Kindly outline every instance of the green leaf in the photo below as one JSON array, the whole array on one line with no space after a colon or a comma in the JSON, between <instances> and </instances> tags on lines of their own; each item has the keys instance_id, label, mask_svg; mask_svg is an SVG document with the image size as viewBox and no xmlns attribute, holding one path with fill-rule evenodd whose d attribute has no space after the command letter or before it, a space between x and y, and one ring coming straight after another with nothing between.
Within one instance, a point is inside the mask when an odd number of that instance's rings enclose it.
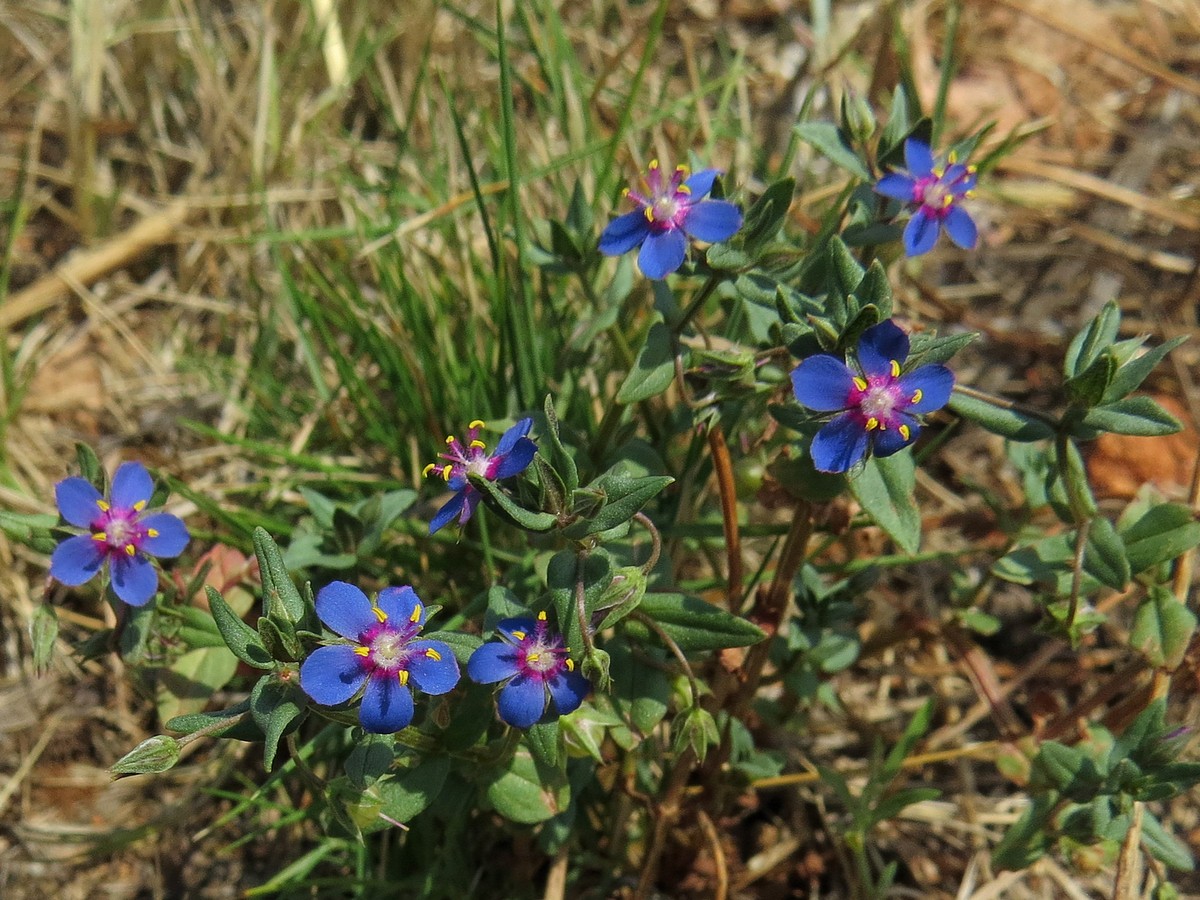
<instances>
[{"instance_id":1,"label":"green leaf","mask_svg":"<svg viewBox=\"0 0 1200 900\"><path fill-rule=\"evenodd\" d=\"M1109 387L1117 371L1118 363L1110 348L1105 348L1083 372L1066 380L1064 385L1071 400L1090 407L1099 403Z\"/></svg>"},{"instance_id":2,"label":"green leaf","mask_svg":"<svg viewBox=\"0 0 1200 900\"><path fill-rule=\"evenodd\" d=\"M499 814L512 821L522 824L535 824L546 820L564 811L570 803L570 789L564 771L538 766L530 750L519 746L506 768L494 773L485 782L486 797Z\"/></svg>"},{"instance_id":3,"label":"green leaf","mask_svg":"<svg viewBox=\"0 0 1200 900\"><path fill-rule=\"evenodd\" d=\"M606 646L613 663L612 693L611 697L615 710L641 738L650 734L668 713L671 686L666 674L666 659L661 653L647 647L645 651L659 666L648 664L635 656L625 639L610 641Z\"/></svg>"},{"instance_id":4,"label":"green leaf","mask_svg":"<svg viewBox=\"0 0 1200 900\"><path fill-rule=\"evenodd\" d=\"M164 721L172 720L179 716L200 711L210 703L214 694L226 686L236 673L238 661L225 646L195 649L182 654L165 669L160 672L156 694L156 704L159 718Z\"/></svg>"},{"instance_id":5,"label":"green leaf","mask_svg":"<svg viewBox=\"0 0 1200 900\"><path fill-rule=\"evenodd\" d=\"M547 722L535 724L525 731L524 741L537 761L544 767L552 769L559 766L561 754L559 727L559 719L553 719Z\"/></svg>"},{"instance_id":6,"label":"green leaf","mask_svg":"<svg viewBox=\"0 0 1200 900\"><path fill-rule=\"evenodd\" d=\"M674 379L674 355L669 331L660 319L651 326L633 367L616 395L616 403L626 405L648 399L665 391Z\"/></svg>"},{"instance_id":7,"label":"green leaf","mask_svg":"<svg viewBox=\"0 0 1200 900\"><path fill-rule=\"evenodd\" d=\"M793 199L795 188L795 179L785 178L770 184L747 212L741 234L742 243L749 255L754 256L761 247L777 235L784 222Z\"/></svg>"},{"instance_id":8,"label":"green leaf","mask_svg":"<svg viewBox=\"0 0 1200 900\"><path fill-rule=\"evenodd\" d=\"M307 698L297 685L283 682L271 675L264 675L251 691L250 710L254 720L265 735L264 754L264 767L268 772L272 769L279 741L284 734L297 728L307 709Z\"/></svg>"},{"instance_id":9,"label":"green leaf","mask_svg":"<svg viewBox=\"0 0 1200 900\"><path fill-rule=\"evenodd\" d=\"M412 768L401 770L397 774L378 783L376 789L383 802L382 813L392 820L403 823L409 821L428 807L441 792L451 767L451 758L445 755L438 755L423 759Z\"/></svg>"},{"instance_id":10,"label":"green leaf","mask_svg":"<svg viewBox=\"0 0 1200 900\"><path fill-rule=\"evenodd\" d=\"M304 619L306 610L302 597L284 563L282 553L273 538L262 527L255 527L253 541L262 579L265 615L277 615L280 610L284 617L293 623L299 623Z\"/></svg>"},{"instance_id":11,"label":"green leaf","mask_svg":"<svg viewBox=\"0 0 1200 900\"><path fill-rule=\"evenodd\" d=\"M866 183L873 180L869 170L850 145L850 140L844 131L834 124L827 122L804 122L794 126L795 133L804 141L814 147L832 162Z\"/></svg>"},{"instance_id":12,"label":"green leaf","mask_svg":"<svg viewBox=\"0 0 1200 900\"><path fill-rule=\"evenodd\" d=\"M441 641L449 646L458 662L462 665L466 664L473 652L485 642L477 635L456 631L433 631L421 634L421 640L436 640Z\"/></svg>"},{"instance_id":13,"label":"green leaf","mask_svg":"<svg viewBox=\"0 0 1200 900\"><path fill-rule=\"evenodd\" d=\"M1138 388L1149 374L1168 353L1186 341L1187 336L1181 336L1164 343L1121 365L1108 388L1103 399L1110 402L1124 398Z\"/></svg>"},{"instance_id":14,"label":"green leaf","mask_svg":"<svg viewBox=\"0 0 1200 900\"><path fill-rule=\"evenodd\" d=\"M1101 583L1118 591L1126 589L1131 577L1130 566L1127 558L1124 544L1111 522L1107 519L1099 517L1092 519L1085 550L1083 564L1085 569Z\"/></svg>"},{"instance_id":15,"label":"green leaf","mask_svg":"<svg viewBox=\"0 0 1200 900\"><path fill-rule=\"evenodd\" d=\"M595 630L602 631L614 625L634 611L640 603L648 587L648 578L639 566L619 567L614 574L611 582L597 605L597 612L604 611L604 617Z\"/></svg>"},{"instance_id":16,"label":"green leaf","mask_svg":"<svg viewBox=\"0 0 1200 900\"><path fill-rule=\"evenodd\" d=\"M675 480L669 476L648 476L634 477L618 472L607 472L593 481L586 489L601 497L600 508L588 518L565 530L566 536L575 539L606 531L628 522L652 499Z\"/></svg>"},{"instance_id":17,"label":"green leaf","mask_svg":"<svg viewBox=\"0 0 1200 900\"><path fill-rule=\"evenodd\" d=\"M1051 424L1041 418L1029 415L1017 409L999 407L978 398L955 391L951 396L948 407L961 417L975 422L991 432L1014 441L1028 442L1053 438L1055 433Z\"/></svg>"},{"instance_id":18,"label":"green leaf","mask_svg":"<svg viewBox=\"0 0 1200 900\"><path fill-rule=\"evenodd\" d=\"M1064 376L1069 379L1078 375L1090 367L1104 350L1113 344L1117 336L1121 316L1119 307L1115 301L1110 301L1102 309L1076 336L1071 342L1064 360Z\"/></svg>"},{"instance_id":19,"label":"green leaf","mask_svg":"<svg viewBox=\"0 0 1200 900\"><path fill-rule=\"evenodd\" d=\"M919 549L921 534L920 514L915 502L915 464L911 453L899 453L889 457L868 459L859 475L851 479L849 485L852 493L866 512L905 552L914 553Z\"/></svg>"},{"instance_id":20,"label":"green leaf","mask_svg":"<svg viewBox=\"0 0 1200 900\"><path fill-rule=\"evenodd\" d=\"M1146 396L1135 396L1094 407L1089 410L1082 420L1082 426L1107 432L1137 436L1158 436L1176 433L1182 429L1181 423L1151 398Z\"/></svg>"},{"instance_id":21,"label":"green leaf","mask_svg":"<svg viewBox=\"0 0 1200 900\"><path fill-rule=\"evenodd\" d=\"M238 659L256 668L269 669L273 667L274 662L259 638L258 633L231 609L217 590L211 586L206 586L206 592L213 618L225 643Z\"/></svg>"},{"instance_id":22,"label":"green leaf","mask_svg":"<svg viewBox=\"0 0 1200 900\"><path fill-rule=\"evenodd\" d=\"M832 286L844 296L851 296L865 278L865 270L854 256L841 238L835 235L828 241L827 252L830 265L829 274Z\"/></svg>"},{"instance_id":23,"label":"green leaf","mask_svg":"<svg viewBox=\"0 0 1200 900\"><path fill-rule=\"evenodd\" d=\"M157 735L142 742L109 768L114 775L152 774L167 771L178 762L181 749L179 742L174 738L163 735Z\"/></svg>"},{"instance_id":24,"label":"green leaf","mask_svg":"<svg viewBox=\"0 0 1200 900\"><path fill-rule=\"evenodd\" d=\"M1160 563L1175 559L1200 543L1200 523L1195 518L1190 508L1184 505L1167 503L1154 506L1132 525L1121 532L1131 570L1134 575L1141 573Z\"/></svg>"},{"instance_id":25,"label":"green leaf","mask_svg":"<svg viewBox=\"0 0 1200 900\"><path fill-rule=\"evenodd\" d=\"M35 668L39 674L44 674L52 657L58 634L59 626L57 614L54 608L48 603L41 603L35 610L30 625L32 644L32 655Z\"/></svg>"},{"instance_id":26,"label":"green leaf","mask_svg":"<svg viewBox=\"0 0 1200 900\"><path fill-rule=\"evenodd\" d=\"M1029 867L1046 853L1050 845L1050 820L1059 799L1055 791L1047 791L1036 795L1017 821L1010 827L992 853L992 862L996 868L1016 871Z\"/></svg>"},{"instance_id":27,"label":"green leaf","mask_svg":"<svg viewBox=\"0 0 1200 900\"><path fill-rule=\"evenodd\" d=\"M1165 829L1155 816L1148 809L1143 814L1141 843L1148 853L1165 864L1178 870L1191 871L1194 867L1194 860L1190 849Z\"/></svg>"},{"instance_id":28,"label":"green leaf","mask_svg":"<svg viewBox=\"0 0 1200 900\"><path fill-rule=\"evenodd\" d=\"M104 494L106 493L106 476L104 468L93 449L88 445L80 442L75 444L76 456L81 476Z\"/></svg>"},{"instance_id":29,"label":"green leaf","mask_svg":"<svg viewBox=\"0 0 1200 900\"><path fill-rule=\"evenodd\" d=\"M470 483L480 491L489 502L489 506L512 524L529 531L541 533L551 530L557 523L555 516L550 513L528 510L520 506L492 480L482 475L469 473Z\"/></svg>"},{"instance_id":30,"label":"green leaf","mask_svg":"<svg viewBox=\"0 0 1200 900\"><path fill-rule=\"evenodd\" d=\"M979 337L979 332L971 332L941 336L930 332L921 332L910 335L910 351L904 367L907 372L924 365L946 362Z\"/></svg>"},{"instance_id":31,"label":"green leaf","mask_svg":"<svg viewBox=\"0 0 1200 900\"><path fill-rule=\"evenodd\" d=\"M612 563L607 554L601 551L578 557L574 551L564 550L552 557L547 568L547 582L555 610L560 630L564 637L566 645L576 651L582 649L583 643L577 608L576 587L577 579L582 578L584 601L584 616L590 627L592 614L598 606L612 580Z\"/></svg>"},{"instance_id":32,"label":"green leaf","mask_svg":"<svg viewBox=\"0 0 1200 900\"><path fill-rule=\"evenodd\" d=\"M1166 587L1154 585L1136 611L1130 636L1130 645L1144 654L1151 665L1169 669L1176 669L1181 663L1197 624L1197 617L1185 604L1180 602Z\"/></svg>"},{"instance_id":33,"label":"green leaf","mask_svg":"<svg viewBox=\"0 0 1200 900\"><path fill-rule=\"evenodd\" d=\"M892 290L885 269L879 259L873 260L853 292L861 306L875 306L879 312L879 320L890 318L892 311ZM912 369L911 350L907 367Z\"/></svg>"},{"instance_id":34,"label":"green leaf","mask_svg":"<svg viewBox=\"0 0 1200 900\"><path fill-rule=\"evenodd\" d=\"M235 705L224 710L196 713L174 717L165 723L165 728L185 734L190 734L213 725L221 720L228 720L230 729L239 724L243 716L250 711L250 702L248 698ZM222 736L224 731L210 732L215 737Z\"/></svg>"},{"instance_id":35,"label":"green leaf","mask_svg":"<svg viewBox=\"0 0 1200 900\"><path fill-rule=\"evenodd\" d=\"M551 395L547 394L543 407L546 422L545 439L548 443L551 457L550 462L562 479L568 496L578 488L579 482L578 470L574 457L567 449L561 440L561 428Z\"/></svg>"},{"instance_id":36,"label":"green leaf","mask_svg":"<svg viewBox=\"0 0 1200 900\"><path fill-rule=\"evenodd\" d=\"M373 784L390 770L395 760L395 735L366 734L357 741L345 760L344 770L352 785L360 789L365 789Z\"/></svg>"},{"instance_id":37,"label":"green leaf","mask_svg":"<svg viewBox=\"0 0 1200 900\"><path fill-rule=\"evenodd\" d=\"M1057 465L1057 475L1061 480L1074 521L1081 522L1096 515L1097 506L1089 483L1085 464L1075 442L1071 439L1066 439L1056 446L1055 458Z\"/></svg>"},{"instance_id":38,"label":"green leaf","mask_svg":"<svg viewBox=\"0 0 1200 900\"><path fill-rule=\"evenodd\" d=\"M765 636L758 626L699 598L681 593L651 593L646 594L639 608L639 614L650 617L683 651L701 651L748 646L763 640ZM624 626L631 634L653 641L657 640L646 626L635 619L627 619Z\"/></svg>"}]
</instances>

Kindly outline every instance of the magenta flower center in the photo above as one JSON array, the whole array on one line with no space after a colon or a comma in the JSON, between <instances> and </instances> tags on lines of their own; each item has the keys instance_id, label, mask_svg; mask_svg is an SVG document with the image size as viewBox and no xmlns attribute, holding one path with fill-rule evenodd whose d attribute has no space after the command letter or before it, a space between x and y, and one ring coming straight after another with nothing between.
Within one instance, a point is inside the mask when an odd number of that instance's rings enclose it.
<instances>
[{"instance_id":1,"label":"magenta flower center","mask_svg":"<svg viewBox=\"0 0 1200 900\"><path fill-rule=\"evenodd\" d=\"M447 462L443 465L433 463L426 467L426 474L436 470L447 483L466 479L469 474L475 474L491 479L501 461L487 452L486 444L478 438L479 430L485 425L481 420L471 422L464 440L460 442L453 434L446 439L448 451L438 456Z\"/></svg>"},{"instance_id":2,"label":"magenta flower center","mask_svg":"<svg viewBox=\"0 0 1200 900\"><path fill-rule=\"evenodd\" d=\"M864 415L881 419L886 421L891 419L900 400L898 386L891 379L887 379L882 383L870 384L867 391L863 393L859 406Z\"/></svg>"},{"instance_id":3,"label":"magenta flower center","mask_svg":"<svg viewBox=\"0 0 1200 900\"><path fill-rule=\"evenodd\" d=\"M409 641L409 636L399 630L384 628L373 637L368 645L369 654L368 658L376 669L381 669L389 673L393 673L402 668L408 657L409 653L406 648Z\"/></svg>"},{"instance_id":4,"label":"magenta flower center","mask_svg":"<svg viewBox=\"0 0 1200 900\"><path fill-rule=\"evenodd\" d=\"M138 522L140 511L135 508L120 508L110 507L103 510L101 514L92 524L94 540L104 545L104 551L111 554L121 552L131 556L141 551L145 538L157 536L153 529L146 529Z\"/></svg>"},{"instance_id":5,"label":"magenta flower center","mask_svg":"<svg viewBox=\"0 0 1200 900\"><path fill-rule=\"evenodd\" d=\"M517 665L521 675L543 681L551 680L566 670L573 669L573 664L568 657L569 649L563 646L561 635L548 635L546 622L539 618L534 633L530 635L515 632L513 636L518 637L517 654Z\"/></svg>"}]
</instances>

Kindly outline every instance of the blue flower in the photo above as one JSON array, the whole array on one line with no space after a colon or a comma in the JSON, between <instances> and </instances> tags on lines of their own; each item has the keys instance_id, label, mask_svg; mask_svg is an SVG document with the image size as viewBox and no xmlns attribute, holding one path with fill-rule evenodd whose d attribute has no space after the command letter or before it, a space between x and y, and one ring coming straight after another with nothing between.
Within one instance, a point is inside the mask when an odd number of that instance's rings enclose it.
<instances>
[{"instance_id":1,"label":"blue flower","mask_svg":"<svg viewBox=\"0 0 1200 900\"><path fill-rule=\"evenodd\" d=\"M791 374L796 399L803 405L818 412L837 413L817 433L810 448L814 467L823 472L845 472L864 459L868 452L880 457L892 455L915 440L921 428L917 416L938 410L948 403L955 380L952 371L940 364L925 365L901 374L909 352L909 337L890 319L863 331L857 350L857 369L830 354L815 355L804 360Z\"/></svg>"},{"instance_id":2,"label":"blue flower","mask_svg":"<svg viewBox=\"0 0 1200 900\"><path fill-rule=\"evenodd\" d=\"M626 192L638 208L613 220L604 230L599 241L599 250L607 256L621 255L639 246L638 264L645 276L654 280L661 280L681 266L686 256L687 238L710 242L724 241L737 232L743 223L742 214L735 204L721 200L704 199L709 193L720 170L708 169L689 175L687 167L679 165L670 177L665 178L657 160L651 163L644 180L645 193Z\"/></svg>"},{"instance_id":3,"label":"blue flower","mask_svg":"<svg viewBox=\"0 0 1200 900\"><path fill-rule=\"evenodd\" d=\"M904 145L907 173L893 172L885 175L876 183L874 191L917 208L905 229L903 239L906 255L911 257L924 254L934 247L943 228L954 243L964 249L972 249L977 241L977 227L968 213L958 204L962 199L970 197L976 184L975 167L957 163L952 154L946 162L935 161L928 145L914 138L909 138Z\"/></svg>"},{"instance_id":4,"label":"blue flower","mask_svg":"<svg viewBox=\"0 0 1200 900\"><path fill-rule=\"evenodd\" d=\"M176 516L166 513L147 514L146 507L153 495L153 481L145 468L140 462L127 462L119 466L112 480L110 495L107 499L88 481L80 477L70 477L57 483L55 490L59 513L71 525L89 532L68 538L58 545L51 557L50 576L71 587L81 585L96 575L104 565L108 565L113 589L119 599L132 606L143 606L155 595L158 585L158 576L150 557L173 558L182 553L189 540L189 534L183 522Z\"/></svg>"},{"instance_id":5,"label":"blue flower","mask_svg":"<svg viewBox=\"0 0 1200 900\"><path fill-rule=\"evenodd\" d=\"M409 726L414 716L414 704L409 683L428 694L437 695L450 691L460 679L458 664L450 648L441 641L416 639L425 621L425 608L411 586L384 588L373 605L359 588L344 582L334 582L321 589L315 601L317 615L326 626L346 640L321 646L312 652L300 666L300 687L319 705L336 706L352 699L363 687L359 716L363 728L370 733L390 734Z\"/></svg>"},{"instance_id":6,"label":"blue flower","mask_svg":"<svg viewBox=\"0 0 1200 900\"><path fill-rule=\"evenodd\" d=\"M497 699L499 717L513 727L527 728L543 720L565 715L577 709L591 690L591 684L577 671L560 634L549 631L545 612L540 612L536 619L519 618L504 620L496 627L501 640L486 643L475 650L467 664L468 677L480 684L503 682Z\"/></svg>"},{"instance_id":7,"label":"blue flower","mask_svg":"<svg viewBox=\"0 0 1200 900\"><path fill-rule=\"evenodd\" d=\"M494 452L488 455L486 444L478 438L478 432L485 424L478 419L470 423L465 442L461 442L452 435L445 440L450 451L439 455L446 463L432 463L426 466L424 472L425 476L435 473L444 479L455 494L438 512L430 522L429 533L434 533L457 517L459 525L463 525L471 518L481 498L479 491L469 482L468 475L475 474L493 481L515 476L527 468L535 455L537 446L527 435L532 426L532 418L525 418L518 421L502 435Z\"/></svg>"}]
</instances>

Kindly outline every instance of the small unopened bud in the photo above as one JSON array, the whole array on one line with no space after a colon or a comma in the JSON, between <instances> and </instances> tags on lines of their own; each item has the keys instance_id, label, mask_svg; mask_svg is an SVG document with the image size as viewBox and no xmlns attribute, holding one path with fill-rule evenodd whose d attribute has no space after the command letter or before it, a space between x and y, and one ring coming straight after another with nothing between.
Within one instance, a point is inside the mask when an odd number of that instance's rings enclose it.
<instances>
[{"instance_id":1,"label":"small unopened bud","mask_svg":"<svg viewBox=\"0 0 1200 900\"><path fill-rule=\"evenodd\" d=\"M115 775L151 774L167 771L178 762L181 748L179 742L174 738L164 735L157 735L144 741L124 756L109 769Z\"/></svg>"}]
</instances>

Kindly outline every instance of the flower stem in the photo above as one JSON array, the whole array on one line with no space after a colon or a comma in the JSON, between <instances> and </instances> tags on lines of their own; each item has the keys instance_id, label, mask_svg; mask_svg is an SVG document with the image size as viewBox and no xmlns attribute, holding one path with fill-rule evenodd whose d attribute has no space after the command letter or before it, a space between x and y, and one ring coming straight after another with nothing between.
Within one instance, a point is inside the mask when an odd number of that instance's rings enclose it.
<instances>
[{"instance_id":1,"label":"flower stem","mask_svg":"<svg viewBox=\"0 0 1200 900\"><path fill-rule=\"evenodd\" d=\"M684 311L680 319L674 326L672 330L677 335L681 334L703 305L710 297L724 278L720 273L713 272L700 290L695 296Z\"/></svg>"},{"instance_id":2,"label":"flower stem","mask_svg":"<svg viewBox=\"0 0 1200 900\"><path fill-rule=\"evenodd\" d=\"M662 543L661 535L651 519L642 512L638 512L632 517L650 532L652 543L651 555L641 567L644 574L648 576L653 570L660 558Z\"/></svg>"}]
</instances>

